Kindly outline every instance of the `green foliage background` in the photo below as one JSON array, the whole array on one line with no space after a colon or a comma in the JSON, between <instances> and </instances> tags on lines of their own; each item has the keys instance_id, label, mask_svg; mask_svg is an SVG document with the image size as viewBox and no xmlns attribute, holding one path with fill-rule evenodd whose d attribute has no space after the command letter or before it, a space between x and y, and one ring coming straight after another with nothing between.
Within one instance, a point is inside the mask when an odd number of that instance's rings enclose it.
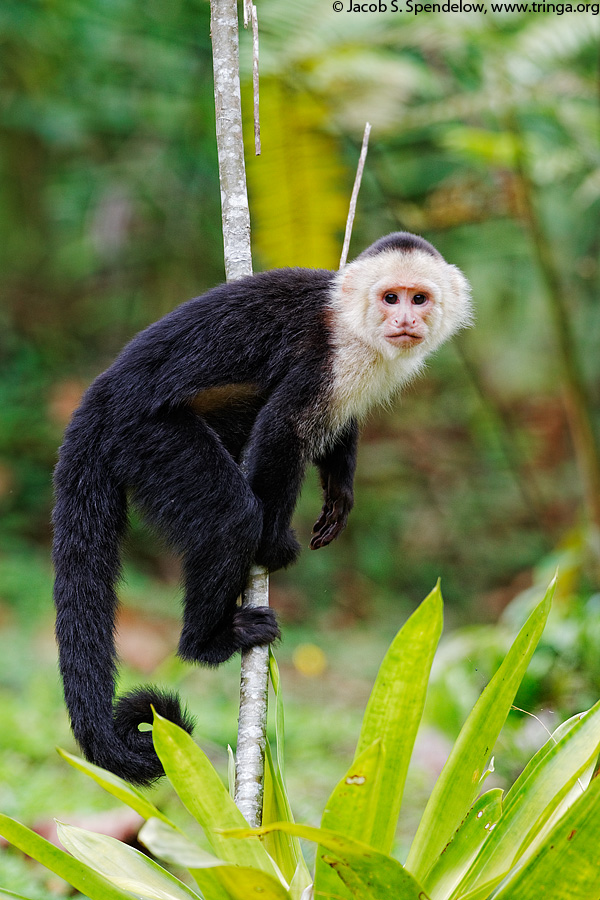
<instances>
[{"instance_id":1,"label":"green foliage background","mask_svg":"<svg viewBox=\"0 0 600 900\"><path fill-rule=\"evenodd\" d=\"M262 1L260 5L263 156L247 158L256 268L293 264L336 267L364 119L372 121L373 134L353 243L355 252L389 229L421 231L467 272L474 285L478 327L444 350L392 413L374 415L365 429L352 529L327 553L310 555L280 583L301 605L337 603L351 616L365 614L374 598L417 598L440 573L450 602L474 605L481 592L507 584L578 522L583 490L578 479L547 300L515 161L515 118L527 149L543 238L557 262L595 417L598 409L598 267L600 183L597 98L599 17L592 15L338 14L321 0ZM48 547L52 468L62 429L81 391L137 329L223 278L207 2L6 1L0 12L0 253L1 283L0 530L4 552ZM135 559L156 574L168 567L137 527L132 544ZM298 510L298 527L305 543L320 502L313 477ZM245 109L251 108L249 35L241 35Z\"/></svg>"},{"instance_id":2,"label":"green foliage background","mask_svg":"<svg viewBox=\"0 0 600 900\"><path fill-rule=\"evenodd\" d=\"M303 763L288 773L305 822L331 781L331 760L347 748L383 646L440 575L450 624L481 622L446 642L430 696L431 719L454 736L466 709L507 647L505 627L490 628L510 599L562 563L555 622L550 626L517 702L530 711L548 703L564 716L594 702L598 695L598 580L588 519L590 496L582 475L542 248L555 266L597 443L600 396L600 227L600 104L598 100L600 17L592 14L387 14L334 12L328 0L259 0L263 155L252 157L250 37L242 33L241 47L255 269L286 265L336 267L365 119L374 126L350 254L389 230L420 231L466 272L474 287L477 325L444 348L394 407L374 414L364 426L353 515L345 535L325 552L304 552L297 566L272 578L272 596L285 624L284 663L294 696L289 758L302 748ZM0 772L2 811L28 820L78 803L59 764L42 766L53 743L70 741L55 670L49 553L52 468L65 424L82 391L138 329L223 279L208 3L202 0L5 0L0 6ZM149 619L176 644L178 613L177 565L135 518L128 546L123 602L138 631ZM167 658L151 678L179 684L201 714L202 733L222 764L226 742L235 740L235 676L230 671L197 674ZM321 678L306 678L292 660L293 649L316 636L331 669ZM321 504L316 478L310 473L295 520L304 547ZM130 651L123 681L134 684L143 676ZM21 869L12 887L31 893ZM315 774L306 785L305 765Z\"/></svg>"}]
</instances>

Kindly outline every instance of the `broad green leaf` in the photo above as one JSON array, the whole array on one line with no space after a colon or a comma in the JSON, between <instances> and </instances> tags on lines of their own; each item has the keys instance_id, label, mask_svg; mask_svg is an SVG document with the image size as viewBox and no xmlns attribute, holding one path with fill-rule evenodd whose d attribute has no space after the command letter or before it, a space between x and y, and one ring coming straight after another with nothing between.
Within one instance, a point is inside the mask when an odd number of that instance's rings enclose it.
<instances>
[{"instance_id":1,"label":"broad green leaf","mask_svg":"<svg viewBox=\"0 0 600 900\"><path fill-rule=\"evenodd\" d=\"M328 850L335 858L334 868L339 862L343 868L352 870L362 887L364 900L375 898L385 900L428 900L428 897L414 877L394 858L382 853L363 843L326 829L281 822L257 829L236 830L228 833L230 837L238 837L265 834L270 830L277 829L317 843Z\"/></svg>"},{"instance_id":2,"label":"broad green leaf","mask_svg":"<svg viewBox=\"0 0 600 900\"><path fill-rule=\"evenodd\" d=\"M503 880L503 876L499 876L493 880L484 884L478 888L465 894L461 893L460 896L460 900L487 900L491 897L494 890L501 882Z\"/></svg>"},{"instance_id":3,"label":"broad green leaf","mask_svg":"<svg viewBox=\"0 0 600 900\"><path fill-rule=\"evenodd\" d=\"M206 851L191 840L175 827L167 824L158 819L149 819L141 829L138 836L139 841L146 846L154 856L174 865L190 869L212 867L225 864L223 860Z\"/></svg>"},{"instance_id":4,"label":"broad green leaf","mask_svg":"<svg viewBox=\"0 0 600 900\"><path fill-rule=\"evenodd\" d=\"M552 733L549 738L530 760L515 781L506 794L504 801L505 808L508 809L519 795L524 785L530 777L533 770L539 768L544 758L570 730L574 728L590 711L589 710L582 713L577 713L561 724Z\"/></svg>"},{"instance_id":5,"label":"broad green leaf","mask_svg":"<svg viewBox=\"0 0 600 900\"><path fill-rule=\"evenodd\" d=\"M448 897L465 875L482 846L489 837L492 826L496 825L502 813L502 789L493 789L477 799L449 843L444 849L436 862L430 870L424 882L424 887L432 899Z\"/></svg>"},{"instance_id":6,"label":"broad green leaf","mask_svg":"<svg viewBox=\"0 0 600 900\"><path fill-rule=\"evenodd\" d=\"M555 586L554 578L541 602L534 610L519 633L503 662L479 698L463 727L433 790L419 825L405 865L417 878L423 880L466 815L479 790L481 777L512 705L515 695L545 626Z\"/></svg>"},{"instance_id":7,"label":"broad green leaf","mask_svg":"<svg viewBox=\"0 0 600 900\"><path fill-rule=\"evenodd\" d=\"M409 763L423 710L431 666L442 629L443 619L443 604L439 584L435 588L414 612L396 636L383 661L367 705L355 756L356 759L379 738L383 749L376 815L371 817L370 836L363 832L362 840L385 853L389 853L392 847Z\"/></svg>"},{"instance_id":8,"label":"broad green leaf","mask_svg":"<svg viewBox=\"0 0 600 900\"><path fill-rule=\"evenodd\" d=\"M289 884L296 875L297 883L302 883L299 867L304 873L303 889L312 881L303 857L299 841L297 837L277 831L266 835L263 842L266 849L275 862ZM265 766L263 812L262 824L267 825L273 822L283 821L294 822L293 817L283 782L280 774L275 767L269 742L267 741L265 751Z\"/></svg>"},{"instance_id":9,"label":"broad green leaf","mask_svg":"<svg viewBox=\"0 0 600 900\"><path fill-rule=\"evenodd\" d=\"M541 897L550 897L554 900L593 900L600 896L600 842L597 837L600 832L600 778L595 778L584 793L569 810L547 837L539 849L502 887L495 896L494 900L537 900Z\"/></svg>"},{"instance_id":10,"label":"broad green leaf","mask_svg":"<svg viewBox=\"0 0 600 900\"><path fill-rule=\"evenodd\" d=\"M222 869L230 865L205 851L175 828L157 819L150 819L140 831L139 840L157 857L168 863L186 868L194 878L204 896L210 900L231 900L231 893L226 887Z\"/></svg>"},{"instance_id":11,"label":"broad green leaf","mask_svg":"<svg viewBox=\"0 0 600 900\"><path fill-rule=\"evenodd\" d=\"M198 894L142 853L112 838L69 826L59 826L59 836L64 845L79 859L86 862L110 881L142 900L198 900ZM222 897L228 900L247 900L253 896L265 900L289 900L289 896L278 880L257 869L225 863L217 860L217 865L206 870L206 874L212 876L209 885L218 884L219 894L207 893L209 900Z\"/></svg>"},{"instance_id":12,"label":"broad green leaf","mask_svg":"<svg viewBox=\"0 0 600 900\"><path fill-rule=\"evenodd\" d=\"M57 822L58 837L65 848L77 859L89 866L117 887L145 900L197 900L198 895L182 882L144 854L114 838Z\"/></svg>"},{"instance_id":13,"label":"broad green leaf","mask_svg":"<svg viewBox=\"0 0 600 900\"><path fill-rule=\"evenodd\" d=\"M247 827L247 822L239 811L209 760L187 732L155 713L153 736L156 751L171 783L186 807L201 825L215 854L224 860L242 866L256 867L276 877L277 873L273 862L256 837L248 841L226 841L216 829Z\"/></svg>"},{"instance_id":14,"label":"broad green leaf","mask_svg":"<svg viewBox=\"0 0 600 900\"><path fill-rule=\"evenodd\" d=\"M91 900L131 900L131 895L113 885L89 867L19 823L0 813L0 833L6 840L62 878Z\"/></svg>"},{"instance_id":15,"label":"broad green leaf","mask_svg":"<svg viewBox=\"0 0 600 900\"><path fill-rule=\"evenodd\" d=\"M352 862L348 863L330 855L329 857L325 857L342 883L357 900L390 900L390 896L397 900L412 900L416 897L420 900L430 900L424 892L419 891L418 896L414 892L414 886L410 884L402 884L384 870L374 868L368 861L357 864ZM340 895L340 887L336 891L329 895L337 900Z\"/></svg>"},{"instance_id":16,"label":"broad green leaf","mask_svg":"<svg viewBox=\"0 0 600 900\"><path fill-rule=\"evenodd\" d=\"M556 742L552 739L535 755L518 781L518 790L511 790L504 805L503 815L478 857L461 887L463 891L470 890L503 874L507 874L565 796L577 782L581 773L595 761L600 747L600 702Z\"/></svg>"},{"instance_id":17,"label":"broad green leaf","mask_svg":"<svg viewBox=\"0 0 600 900\"><path fill-rule=\"evenodd\" d=\"M377 810L381 773L383 769L381 762L383 752L380 740L377 740L356 759L334 790L327 803L321 821L321 827L367 843L370 839ZM322 858L325 851L318 847L315 875L315 890L319 896L331 893L341 893L338 875L331 866L325 863Z\"/></svg>"},{"instance_id":18,"label":"broad green leaf","mask_svg":"<svg viewBox=\"0 0 600 900\"><path fill-rule=\"evenodd\" d=\"M91 778L108 792L129 806L145 819L156 818L161 819L168 824L170 820L150 802L145 795L120 777L81 758L58 748L59 755L71 765Z\"/></svg>"},{"instance_id":19,"label":"broad green leaf","mask_svg":"<svg viewBox=\"0 0 600 900\"><path fill-rule=\"evenodd\" d=\"M228 900L275 900L290 900L290 895L280 882L265 872L255 868L233 865L228 865L212 870L219 878L223 888L227 893ZM211 894L206 900L213 900Z\"/></svg>"}]
</instances>

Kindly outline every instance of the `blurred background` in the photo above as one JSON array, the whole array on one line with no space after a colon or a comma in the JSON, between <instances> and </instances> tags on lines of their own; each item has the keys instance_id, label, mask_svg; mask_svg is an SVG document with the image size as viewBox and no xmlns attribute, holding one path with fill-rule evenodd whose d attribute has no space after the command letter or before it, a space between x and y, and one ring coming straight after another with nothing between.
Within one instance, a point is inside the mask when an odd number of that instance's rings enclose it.
<instances>
[{"instance_id":1,"label":"blurred background","mask_svg":"<svg viewBox=\"0 0 600 900\"><path fill-rule=\"evenodd\" d=\"M253 157L250 35L242 34L243 103L247 121L247 159L255 269L292 265L337 267L364 123L373 126L350 255L392 229L419 231L465 272L473 284L477 325L444 348L392 409L373 414L363 431L352 521L340 540L272 578L272 603L280 612L285 638L278 652L287 698L288 780L298 819L311 822L351 755L358 722L382 653L409 613L441 577L448 621L430 692L427 735L412 785L415 809L472 703L500 660L514 631L560 565L554 615L517 701L551 725L596 701L600 685L600 458L598 436L600 401L600 16L588 13L461 14L337 13L326 0L259 0L262 157ZM53 755L56 742L73 750L58 682L52 624L50 547L51 475L62 433L84 389L136 331L224 278L215 134L208 3L200 0L2 0L0 27L0 809L32 824L56 815L97 815L111 804ZM179 687L198 718L197 739L226 770L226 743L236 744L237 660L217 672L194 671L173 659L179 627L178 564L135 518L127 546L120 635L124 687L147 678ZM39 897L63 890L12 853L0 853L0 882ZM540 723L516 712L506 737L506 778L546 736ZM304 547L321 505L316 475L310 472L294 521Z\"/></svg>"}]
</instances>

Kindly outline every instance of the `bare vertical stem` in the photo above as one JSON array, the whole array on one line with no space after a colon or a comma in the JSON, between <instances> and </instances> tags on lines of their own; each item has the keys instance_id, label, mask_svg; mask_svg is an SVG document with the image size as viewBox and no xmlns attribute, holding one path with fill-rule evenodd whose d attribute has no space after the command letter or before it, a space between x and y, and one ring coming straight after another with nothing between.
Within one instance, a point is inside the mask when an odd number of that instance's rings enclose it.
<instances>
[{"instance_id":1,"label":"bare vertical stem","mask_svg":"<svg viewBox=\"0 0 600 900\"><path fill-rule=\"evenodd\" d=\"M243 653L241 668L240 699L236 755L235 802L251 827L259 827L262 822L264 783L264 766L268 704L269 660L268 646L256 646ZM243 604L251 607L268 605L269 589L268 573L264 567L254 566L251 571L248 584L243 596Z\"/></svg>"},{"instance_id":2,"label":"bare vertical stem","mask_svg":"<svg viewBox=\"0 0 600 900\"><path fill-rule=\"evenodd\" d=\"M361 151L358 164L352 193L347 221L345 234L339 268L341 269L347 261L351 236L356 209L358 196L367 155L371 125L367 122L365 127Z\"/></svg>"},{"instance_id":3,"label":"bare vertical stem","mask_svg":"<svg viewBox=\"0 0 600 900\"><path fill-rule=\"evenodd\" d=\"M583 485L586 512L596 531L600 531L600 451L592 420L591 405L577 350L577 346L570 315L567 310L564 299L567 294L556 264L556 259L537 209L534 186L529 167L524 138L516 114L511 114L509 126L515 138L516 152L516 166L522 187L527 223L539 265L546 287L549 308L561 364L567 410L579 469Z\"/></svg>"},{"instance_id":4,"label":"bare vertical stem","mask_svg":"<svg viewBox=\"0 0 600 900\"><path fill-rule=\"evenodd\" d=\"M217 146L218 150L226 278L230 281L252 273L249 208L246 184L242 128L237 3L233 0L211 0L211 33L212 37Z\"/></svg>"},{"instance_id":5,"label":"bare vertical stem","mask_svg":"<svg viewBox=\"0 0 600 900\"><path fill-rule=\"evenodd\" d=\"M249 208L245 174L239 69L238 17L236 0L211 0L211 27L215 91L216 126L221 194L226 276L231 281L252 273ZM236 776L235 801L250 825L254 827L261 824L262 815L268 684L268 646L256 647L242 655L238 739L236 757ZM248 606L268 606L268 575L265 569L254 566L241 602Z\"/></svg>"}]
</instances>

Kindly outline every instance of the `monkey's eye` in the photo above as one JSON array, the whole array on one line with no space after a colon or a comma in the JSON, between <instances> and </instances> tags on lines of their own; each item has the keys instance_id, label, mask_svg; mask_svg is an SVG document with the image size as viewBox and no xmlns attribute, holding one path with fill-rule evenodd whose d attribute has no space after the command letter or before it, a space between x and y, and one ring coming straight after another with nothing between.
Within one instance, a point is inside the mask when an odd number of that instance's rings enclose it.
<instances>
[{"instance_id":1,"label":"monkey's eye","mask_svg":"<svg viewBox=\"0 0 600 900\"><path fill-rule=\"evenodd\" d=\"M416 305L421 305L427 302L427 295L423 293L418 293L414 295L413 294L412 303Z\"/></svg>"},{"instance_id":2,"label":"monkey's eye","mask_svg":"<svg viewBox=\"0 0 600 900\"><path fill-rule=\"evenodd\" d=\"M383 297L383 301L388 304L392 305L398 303L398 294L391 292L387 292Z\"/></svg>"}]
</instances>

